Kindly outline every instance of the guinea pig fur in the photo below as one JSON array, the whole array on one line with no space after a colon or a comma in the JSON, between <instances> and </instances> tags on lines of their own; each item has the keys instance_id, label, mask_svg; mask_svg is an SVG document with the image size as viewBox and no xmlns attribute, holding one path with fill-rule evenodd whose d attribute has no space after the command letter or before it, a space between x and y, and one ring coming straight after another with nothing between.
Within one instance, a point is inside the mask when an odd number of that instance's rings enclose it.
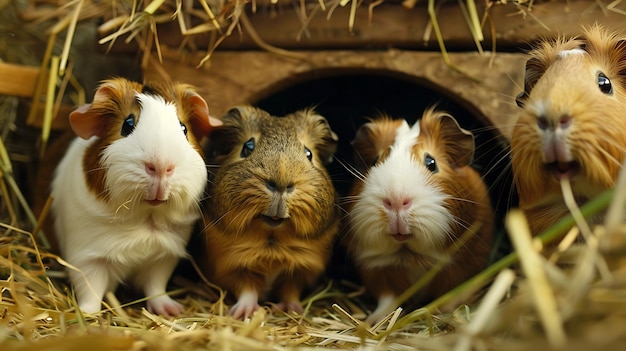
<instances>
[{"instance_id":1,"label":"guinea pig fur","mask_svg":"<svg viewBox=\"0 0 626 351\"><path fill-rule=\"evenodd\" d=\"M473 134L459 127L454 118L448 114L427 109L420 120L411 126L404 120L381 116L360 127L352 143L356 153L356 162L362 162L365 166L350 195L347 207L349 227L345 243L367 290L378 301L376 310L367 318L372 323L395 309L394 300L436 264L444 262L444 267L427 286L411 300L415 303L427 302L450 290L486 267L491 248L493 225L493 214L486 187L480 175L470 166L474 152ZM459 239L475 222L481 225L460 248Z\"/></svg>"},{"instance_id":2,"label":"guinea pig fur","mask_svg":"<svg viewBox=\"0 0 626 351\"><path fill-rule=\"evenodd\" d=\"M103 295L108 291L114 291L119 283L130 280L148 297L147 306L150 311L169 317L183 312L182 306L165 294L166 285L179 259L186 255L185 249L193 224L201 215L200 201L207 184L207 171L199 142L219 120L209 118L206 102L189 86L182 84L169 85L154 83L141 84L120 78L103 81L97 89L92 103L77 108L70 116L71 127L79 137L73 141L57 168L51 187L53 201L52 208L55 219L55 231L62 257L73 266L69 273L80 309L88 313L99 312Z\"/></svg>"},{"instance_id":3,"label":"guinea pig fur","mask_svg":"<svg viewBox=\"0 0 626 351\"><path fill-rule=\"evenodd\" d=\"M284 117L277 117L252 106L240 106L230 110L222 119L223 127L212 131L206 154L210 164L218 165L210 182L209 198L205 210L205 251L199 258L204 273L209 280L235 295L237 301L229 312L235 318L248 318L258 309L260 299L278 301L277 308L286 311L302 312L300 297L303 290L315 282L326 268L338 228L339 209L336 204L335 191L325 167L332 159L337 143L337 137L325 119L311 110L299 111Z\"/></svg>"},{"instance_id":4,"label":"guinea pig fur","mask_svg":"<svg viewBox=\"0 0 626 351\"><path fill-rule=\"evenodd\" d=\"M522 108L519 118L513 130L511 142L512 166L515 184L519 195L519 205L526 215L533 234L538 234L552 225L569 212L564 202L559 181L564 178L570 180L575 199L582 204L601 192L614 186L626 153L626 117L626 41L598 25L585 29L584 38L543 40L531 52L527 62L524 92L518 96L517 102ZM601 215L591 221L599 222Z\"/></svg>"}]
</instances>

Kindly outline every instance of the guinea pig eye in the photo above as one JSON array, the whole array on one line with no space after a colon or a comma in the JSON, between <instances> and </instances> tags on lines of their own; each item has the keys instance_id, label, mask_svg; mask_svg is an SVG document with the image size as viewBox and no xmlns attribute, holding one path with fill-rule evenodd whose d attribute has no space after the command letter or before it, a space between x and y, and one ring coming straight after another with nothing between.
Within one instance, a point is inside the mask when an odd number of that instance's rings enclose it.
<instances>
[{"instance_id":1,"label":"guinea pig eye","mask_svg":"<svg viewBox=\"0 0 626 351\"><path fill-rule=\"evenodd\" d=\"M438 167L435 159L430 155L426 153L424 157L424 164L428 170L432 172L433 173L437 173L438 171Z\"/></svg>"},{"instance_id":2,"label":"guinea pig eye","mask_svg":"<svg viewBox=\"0 0 626 351\"><path fill-rule=\"evenodd\" d=\"M244 143L240 154L240 157L245 158L251 155L255 147L255 142L254 138L250 138L249 140Z\"/></svg>"},{"instance_id":3,"label":"guinea pig eye","mask_svg":"<svg viewBox=\"0 0 626 351\"><path fill-rule=\"evenodd\" d=\"M121 135L124 137L129 136L127 135L131 134L135 127L135 116L134 114L130 114L124 121L121 131Z\"/></svg>"},{"instance_id":4,"label":"guinea pig eye","mask_svg":"<svg viewBox=\"0 0 626 351\"><path fill-rule=\"evenodd\" d=\"M186 136L188 132L188 130L186 126L183 122L180 122L181 129L184 135Z\"/></svg>"},{"instance_id":5,"label":"guinea pig eye","mask_svg":"<svg viewBox=\"0 0 626 351\"><path fill-rule=\"evenodd\" d=\"M608 95L612 95L613 91L611 82L607 76L602 72L599 72L597 78L598 86L601 92Z\"/></svg>"},{"instance_id":6,"label":"guinea pig eye","mask_svg":"<svg viewBox=\"0 0 626 351\"><path fill-rule=\"evenodd\" d=\"M304 147L305 153L309 161L311 161L313 156L313 155L310 149L309 150L306 146Z\"/></svg>"}]
</instances>

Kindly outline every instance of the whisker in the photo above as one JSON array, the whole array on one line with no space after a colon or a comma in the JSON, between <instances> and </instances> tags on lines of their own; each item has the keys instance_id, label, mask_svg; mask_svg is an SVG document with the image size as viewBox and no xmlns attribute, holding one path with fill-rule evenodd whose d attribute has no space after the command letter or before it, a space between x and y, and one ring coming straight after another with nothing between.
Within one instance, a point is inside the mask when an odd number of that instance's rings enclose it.
<instances>
[{"instance_id":1,"label":"whisker","mask_svg":"<svg viewBox=\"0 0 626 351\"><path fill-rule=\"evenodd\" d=\"M607 151L606 150L602 148L598 148L598 151L603 154L606 158L615 164L621 167L623 163L617 159Z\"/></svg>"},{"instance_id":2,"label":"whisker","mask_svg":"<svg viewBox=\"0 0 626 351\"><path fill-rule=\"evenodd\" d=\"M103 167L99 167L93 168L87 171L86 173L92 173L97 171L106 170L106 167L102 166Z\"/></svg>"},{"instance_id":3,"label":"whisker","mask_svg":"<svg viewBox=\"0 0 626 351\"><path fill-rule=\"evenodd\" d=\"M352 165L348 164L348 163L343 161L338 158L335 160L348 171L351 175L360 180L363 181L365 180L365 176Z\"/></svg>"},{"instance_id":4,"label":"whisker","mask_svg":"<svg viewBox=\"0 0 626 351\"><path fill-rule=\"evenodd\" d=\"M464 202L465 202L473 204L479 204L480 202L473 200L465 198L457 197L450 197L448 198L455 201Z\"/></svg>"},{"instance_id":5,"label":"whisker","mask_svg":"<svg viewBox=\"0 0 626 351\"><path fill-rule=\"evenodd\" d=\"M338 203L341 205L346 205L353 204L357 202L361 199L361 196L346 196L339 199L338 198Z\"/></svg>"},{"instance_id":6,"label":"whisker","mask_svg":"<svg viewBox=\"0 0 626 351\"><path fill-rule=\"evenodd\" d=\"M211 228L218 224L227 214L226 212L219 217L215 219L214 219L202 229L205 231L206 231Z\"/></svg>"}]
</instances>

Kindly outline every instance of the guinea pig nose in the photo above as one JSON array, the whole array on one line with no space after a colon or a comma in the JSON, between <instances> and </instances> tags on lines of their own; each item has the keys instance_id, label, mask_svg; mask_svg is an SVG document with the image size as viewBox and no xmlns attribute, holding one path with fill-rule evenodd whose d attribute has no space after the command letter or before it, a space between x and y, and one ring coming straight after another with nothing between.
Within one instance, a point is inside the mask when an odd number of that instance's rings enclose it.
<instances>
[{"instance_id":1,"label":"guinea pig nose","mask_svg":"<svg viewBox=\"0 0 626 351\"><path fill-rule=\"evenodd\" d=\"M408 209L411 206L412 202L410 198L406 198L400 197L402 198L384 198L383 201L384 206L387 210L391 210L395 211L404 210Z\"/></svg>"},{"instance_id":2,"label":"guinea pig nose","mask_svg":"<svg viewBox=\"0 0 626 351\"><path fill-rule=\"evenodd\" d=\"M291 193L289 192L293 192L295 188L295 185L293 183L289 183L286 187L286 192Z\"/></svg>"},{"instance_id":3,"label":"guinea pig nose","mask_svg":"<svg viewBox=\"0 0 626 351\"><path fill-rule=\"evenodd\" d=\"M173 174L175 167L176 166L170 165L159 166L149 162L145 163L145 167L147 174L154 176L165 176Z\"/></svg>"},{"instance_id":4,"label":"guinea pig nose","mask_svg":"<svg viewBox=\"0 0 626 351\"><path fill-rule=\"evenodd\" d=\"M559 120L559 124L560 128L565 129L570 126L572 121L572 117L568 115L563 115Z\"/></svg>"},{"instance_id":5,"label":"guinea pig nose","mask_svg":"<svg viewBox=\"0 0 626 351\"><path fill-rule=\"evenodd\" d=\"M562 129L566 129L571 125L572 121L572 117L569 115L562 115L558 120L558 128ZM537 119L537 125L541 130L545 130L549 128L553 125L547 117L543 116L539 116Z\"/></svg>"},{"instance_id":6,"label":"guinea pig nose","mask_svg":"<svg viewBox=\"0 0 626 351\"><path fill-rule=\"evenodd\" d=\"M543 116L539 116L537 119L537 127L538 125L539 129L544 130L548 129L550 125L550 123L547 117Z\"/></svg>"},{"instance_id":7,"label":"guinea pig nose","mask_svg":"<svg viewBox=\"0 0 626 351\"><path fill-rule=\"evenodd\" d=\"M270 181L266 181L266 187L271 191L276 191L277 189L277 183L272 180L268 180Z\"/></svg>"},{"instance_id":8,"label":"guinea pig nose","mask_svg":"<svg viewBox=\"0 0 626 351\"><path fill-rule=\"evenodd\" d=\"M266 181L266 186L270 191L275 192L287 192L289 193L294 191L295 187L294 183L290 183L285 186L284 187L273 180L270 180Z\"/></svg>"}]
</instances>

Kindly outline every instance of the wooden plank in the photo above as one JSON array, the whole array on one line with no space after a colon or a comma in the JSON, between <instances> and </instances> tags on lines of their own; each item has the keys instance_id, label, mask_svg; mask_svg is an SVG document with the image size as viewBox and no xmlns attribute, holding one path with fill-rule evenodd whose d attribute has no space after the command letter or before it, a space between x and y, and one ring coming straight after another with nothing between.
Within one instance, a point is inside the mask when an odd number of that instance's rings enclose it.
<instances>
[{"instance_id":1,"label":"wooden plank","mask_svg":"<svg viewBox=\"0 0 626 351\"><path fill-rule=\"evenodd\" d=\"M62 103L57 114L52 120L51 125L51 130L57 131L70 130L69 119L69 115L76 107ZM27 121L28 126L41 129L43 126L43 119L45 107L44 102L37 105L37 112L34 114L35 118L31 121ZM19 106L18 115L25 120L32 106L32 101L28 100L22 99Z\"/></svg>"},{"instance_id":2,"label":"wooden plank","mask_svg":"<svg viewBox=\"0 0 626 351\"><path fill-rule=\"evenodd\" d=\"M183 81L195 85L206 100L211 114L219 116L235 105L243 103L254 103L269 96L274 92L311 80L342 74L372 74L385 75L411 81L455 100L477 116L483 124L496 126L503 136L509 139L518 108L515 104L515 97L522 87L526 55L519 53L501 53L494 56L475 53L451 53L451 58L468 76L450 69L443 61L439 52L421 52L401 50L369 51L334 50L304 52L307 59L297 60L266 52L252 51L220 51L215 53L210 63L199 69L195 67L202 54L188 55L182 59L174 52L165 52L164 67L149 66L143 74L146 79Z\"/></svg>"},{"instance_id":3,"label":"wooden plank","mask_svg":"<svg viewBox=\"0 0 626 351\"><path fill-rule=\"evenodd\" d=\"M3 77L0 81L0 95L7 95L19 97L32 97L40 70L38 67L34 67L3 62L0 62L0 77Z\"/></svg>"},{"instance_id":4,"label":"wooden plank","mask_svg":"<svg viewBox=\"0 0 626 351\"><path fill-rule=\"evenodd\" d=\"M391 48L430 50L440 50L433 36L425 0L412 9L407 9L397 4L383 4L374 8L371 19L366 6L360 6L356 12L354 29L351 33L348 29L350 6L336 8L332 13L319 11L304 26L290 5L276 11L260 9L254 14L250 14L250 20L255 30L263 40L272 45L287 49L382 49ZM626 30L626 16L615 11L626 11L626 2L618 2L612 11L598 1L573 0L565 1L536 2L530 11L514 1L485 8L485 2L477 2L479 17L488 13L488 21L483 31L485 39L481 45L489 49L495 37L497 49L509 51L528 47L528 43L543 37L561 34L568 36L581 34L581 25L590 25L599 22L614 30ZM450 51L477 50L458 2L450 2L438 7L437 16L446 45ZM236 31L217 48L224 50L259 48L244 28L241 32ZM182 39L178 25L173 22L159 28L159 42L173 48L179 47ZM198 49L206 49L210 42L210 35L194 35L193 40ZM135 46L126 46L126 50L134 50ZM313 13L309 7L308 14Z\"/></svg>"}]
</instances>

